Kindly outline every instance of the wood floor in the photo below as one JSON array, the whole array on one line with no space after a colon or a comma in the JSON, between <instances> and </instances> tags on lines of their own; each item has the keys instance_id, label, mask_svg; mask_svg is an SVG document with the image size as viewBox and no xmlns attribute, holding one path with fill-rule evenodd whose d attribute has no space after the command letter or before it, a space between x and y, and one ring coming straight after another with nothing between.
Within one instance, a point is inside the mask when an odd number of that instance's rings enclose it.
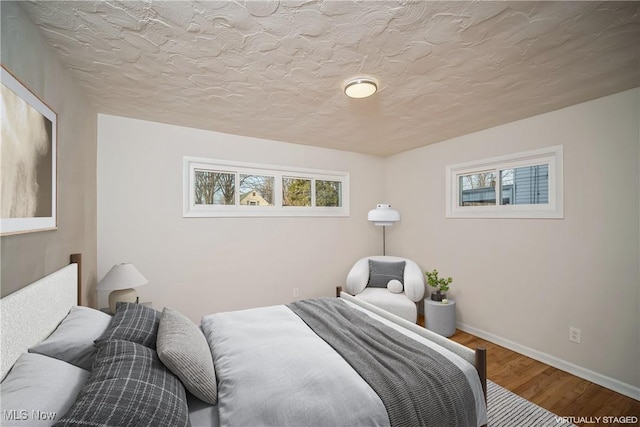
<instances>
[{"instance_id":1,"label":"wood floor","mask_svg":"<svg viewBox=\"0 0 640 427\"><path fill-rule=\"evenodd\" d=\"M613 425L627 426L640 424L634 423L617 423L609 422L602 417L635 417L640 420L640 402L535 360L457 329L451 339L470 348L484 346L487 350L487 365L488 379L518 395L560 416L576 417L593 422L600 416L600 424L575 422L578 426ZM424 325L424 319L420 316L418 324Z\"/></svg>"}]
</instances>

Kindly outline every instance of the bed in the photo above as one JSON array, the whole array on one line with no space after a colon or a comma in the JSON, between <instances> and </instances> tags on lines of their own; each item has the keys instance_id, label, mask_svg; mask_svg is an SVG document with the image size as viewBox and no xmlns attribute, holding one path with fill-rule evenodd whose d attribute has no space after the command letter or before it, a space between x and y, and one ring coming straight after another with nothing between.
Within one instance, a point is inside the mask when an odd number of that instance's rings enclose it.
<instances>
[{"instance_id":1,"label":"bed","mask_svg":"<svg viewBox=\"0 0 640 427\"><path fill-rule=\"evenodd\" d=\"M162 313L138 304L120 304L114 316L78 305L80 256L74 253L70 265L0 300L2 320L2 426L152 425L157 426L250 426L269 425L350 426L453 425L480 426L486 424L486 358L484 350L471 350L337 290L337 298L319 298L282 305L206 315L199 327L178 312L165 307Z\"/></svg>"}]
</instances>

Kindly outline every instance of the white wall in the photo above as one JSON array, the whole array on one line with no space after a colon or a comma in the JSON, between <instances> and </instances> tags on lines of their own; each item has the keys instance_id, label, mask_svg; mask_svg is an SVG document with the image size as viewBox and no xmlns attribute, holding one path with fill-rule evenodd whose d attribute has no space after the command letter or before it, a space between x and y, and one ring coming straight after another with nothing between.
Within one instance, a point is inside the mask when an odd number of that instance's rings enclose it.
<instances>
[{"instance_id":1,"label":"white wall","mask_svg":"<svg viewBox=\"0 0 640 427\"><path fill-rule=\"evenodd\" d=\"M93 303L88 297L96 282L96 249L97 245L96 216L96 145L97 115L70 74L61 64L50 46L31 22L17 2L1 1L0 5L1 23L1 63L57 114L57 216L58 230L5 236L1 237L1 295L4 296L67 265L71 253L81 252L83 256L82 277L85 303Z\"/></svg>"},{"instance_id":2,"label":"white wall","mask_svg":"<svg viewBox=\"0 0 640 427\"><path fill-rule=\"evenodd\" d=\"M386 199L402 212L402 220L387 234L388 252L412 258L425 269L435 268L454 279L450 293L457 301L458 321L468 330L543 358L547 361L640 398L640 242L639 217L640 197L639 154L640 88L399 154L389 158L386 167ZM445 219L445 165L524 151L559 144L564 145L564 220L492 219ZM582 345L568 342L569 325L582 329Z\"/></svg>"},{"instance_id":3,"label":"white wall","mask_svg":"<svg viewBox=\"0 0 640 427\"><path fill-rule=\"evenodd\" d=\"M207 313L289 302L293 300L293 287L300 288L300 298L335 295L335 285L342 284L352 264L359 258L381 250L381 231L366 220L367 211L382 202L384 158L257 139L99 114L98 124L98 277L102 278L114 263L133 262L148 279L150 284L137 289L142 301L151 300L155 308L172 307L183 312L196 322ZM182 218L182 163L184 155L218 159L350 172L351 217L343 218Z\"/></svg>"},{"instance_id":4,"label":"white wall","mask_svg":"<svg viewBox=\"0 0 640 427\"><path fill-rule=\"evenodd\" d=\"M335 284L342 283L352 263L362 256L380 252L381 230L366 222L366 212L380 202L391 203L402 212L402 221L387 230L387 253L412 258L425 270L435 268L455 279L449 295L456 299L460 327L636 398L640 395L640 127L640 88L385 158L256 139L104 115L98 117L98 278L102 277L114 263L132 261L151 282L138 290L143 301L152 300L155 307L172 306L197 321L206 313L290 302L293 287L300 287L300 298L333 294ZM184 155L351 172L351 218L182 218L182 159ZM509 219L445 219L445 165L563 144L564 148L564 220ZM568 342L569 325L582 329L582 345Z\"/></svg>"}]
</instances>

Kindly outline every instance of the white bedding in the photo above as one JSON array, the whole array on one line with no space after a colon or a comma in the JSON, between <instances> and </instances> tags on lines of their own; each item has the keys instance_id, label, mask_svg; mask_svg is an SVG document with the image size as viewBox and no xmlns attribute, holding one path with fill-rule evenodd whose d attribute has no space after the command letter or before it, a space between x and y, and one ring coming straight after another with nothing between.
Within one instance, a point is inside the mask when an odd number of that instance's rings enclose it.
<instances>
[{"instance_id":1,"label":"white bedding","mask_svg":"<svg viewBox=\"0 0 640 427\"><path fill-rule=\"evenodd\" d=\"M218 379L218 406L220 426L292 426L302 425L389 426L389 419L382 401L366 382L327 344L321 339L295 314L285 306L268 307L209 315L203 318L202 327L211 348ZM479 425L486 424L487 418L481 383L474 367L450 351L435 345L439 352L446 355L466 374L474 394ZM363 309L369 315L427 345L435 346L427 340ZM345 304L354 305L341 299Z\"/></svg>"},{"instance_id":2,"label":"white bedding","mask_svg":"<svg viewBox=\"0 0 640 427\"><path fill-rule=\"evenodd\" d=\"M190 422L192 427L219 427L220 425L218 417L218 409L217 405L213 405L204 402L187 392L187 400Z\"/></svg>"},{"instance_id":3,"label":"white bedding","mask_svg":"<svg viewBox=\"0 0 640 427\"><path fill-rule=\"evenodd\" d=\"M379 426L388 426L389 422L384 405L364 380L328 345L309 329L303 321L284 305L215 314L203 317L202 327L211 347L218 380L218 406L220 426L289 426L312 425L352 426L356 425Z\"/></svg>"}]
</instances>

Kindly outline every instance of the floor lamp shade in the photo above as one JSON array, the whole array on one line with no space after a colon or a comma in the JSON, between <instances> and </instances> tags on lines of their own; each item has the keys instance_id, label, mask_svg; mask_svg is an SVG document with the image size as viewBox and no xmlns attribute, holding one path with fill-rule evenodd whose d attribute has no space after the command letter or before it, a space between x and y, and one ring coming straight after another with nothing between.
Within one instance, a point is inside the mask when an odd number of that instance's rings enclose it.
<instances>
[{"instance_id":1,"label":"floor lamp shade","mask_svg":"<svg viewBox=\"0 0 640 427\"><path fill-rule=\"evenodd\" d=\"M400 214L398 210L392 209L390 204L378 204L376 208L369 211L368 214L368 220L374 223L374 225L381 226L392 226L396 222L400 221Z\"/></svg>"},{"instance_id":2,"label":"floor lamp shade","mask_svg":"<svg viewBox=\"0 0 640 427\"><path fill-rule=\"evenodd\" d=\"M137 293L133 288L146 284L148 281L137 269L132 263L121 263L113 266L98 284L96 290L112 291L109 295L109 307L111 312L115 314L115 307L117 302L137 302Z\"/></svg>"},{"instance_id":3,"label":"floor lamp shade","mask_svg":"<svg viewBox=\"0 0 640 427\"><path fill-rule=\"evenodd\" d=\"M368 214L368 220L374 223L374 225L383 227L383 255L386 255L386 236L385 230L386 226L391 226L400 220L400 214L398 210L392 209L390 204L378 204L376 208L369 211Z\"/></svg>"}]
</instances>

